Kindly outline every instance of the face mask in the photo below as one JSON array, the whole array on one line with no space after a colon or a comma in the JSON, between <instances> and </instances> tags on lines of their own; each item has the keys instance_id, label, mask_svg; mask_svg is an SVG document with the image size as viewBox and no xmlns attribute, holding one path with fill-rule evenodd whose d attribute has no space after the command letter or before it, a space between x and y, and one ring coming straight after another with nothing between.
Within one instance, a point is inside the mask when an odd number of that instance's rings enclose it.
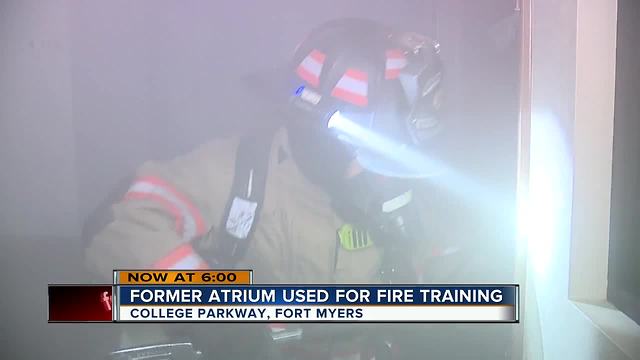
<instances>
[{"instance_id":1,"label":"face mask","mask_svg":"<svg viewBox=\"0 0 640 360\"><path fill-rule=\"evenodd\" d=\"M289 142L293 156L298 166L308 179L333 193L333 188L340 187L343 175L351 160L350 154L339 140L322 131L309 125L314 119L306 118L301 115L295 116L290 114L288 120L287 125Z\"/></svg>"}]
</instances>

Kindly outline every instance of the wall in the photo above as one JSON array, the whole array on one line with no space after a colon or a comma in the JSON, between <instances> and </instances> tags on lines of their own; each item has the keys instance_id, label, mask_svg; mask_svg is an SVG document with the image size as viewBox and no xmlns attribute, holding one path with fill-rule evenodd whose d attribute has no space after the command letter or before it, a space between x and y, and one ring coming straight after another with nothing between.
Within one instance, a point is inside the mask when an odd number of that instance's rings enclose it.
<instances>
[{"instance_id":1,"label":"wall","mask_svg":"<svg viewBox=\"0 0 640 360\"><path fill-rule=\"evenodd\" d=\"M0 198L0 236L17 235L43 235L70 236L77 234L78 226L76 191L76 177L70 65L67 2L13 1L3 1L0 5L0 97Z\"/></svg>"},{"instance_id":2,"label":"wall","mask_svg":"<svg viewBox=\"0 0 640 360\"><path fill-rule=\"evenodd\" d=\"M610 256L617 260L609 263L609 293L616 292L618 300L610 300L640 321L640 264L637 260L637 256L640 252L640 243L638 239L640 224L637 220L637 216L640 212L640 194L639 190L640 172L640 162L636 160L640 151L640 102L637 101L640 90L640 49L637 45L637 35L640 31L640 3L632 0L618 0L619 10L616 87L615 121L613 142L611 232ZM624 293L619 291L621 287L625 289Z\"/></svg>"},{"instance_id":3,"label":"wall","mask_svg":"<svg viewBox=\"0 0 640 360\"><path fill-rule=\"evenodd\" d=\"M595 305L586 305L581 301L602 302L606 286L606 260L608 239L610 178L615 68L616 2L605 0L574 0L559 3L555 1L533 1L532 100L529 219L527 291L531 299L524 320L540 321L529 325L525 337L525 353L528 359L629 359L638 357L638 347L624 347L608 328L620 313L609 307L597 305L598 314L591 313Z\"/></svg>"}]
</instances>

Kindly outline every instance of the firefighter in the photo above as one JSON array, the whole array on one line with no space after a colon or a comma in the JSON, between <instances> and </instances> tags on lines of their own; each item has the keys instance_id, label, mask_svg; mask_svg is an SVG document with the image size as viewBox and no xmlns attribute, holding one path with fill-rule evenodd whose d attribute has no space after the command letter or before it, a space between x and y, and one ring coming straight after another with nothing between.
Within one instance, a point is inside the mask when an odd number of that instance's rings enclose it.
<instances>
[{"instance_id":1,"label":"firefighter","mask_svg":"<svg viewBox=\"0 0 640 360\"><path fill-rule=\"evenodd\" d=\"M120 202L112 206L110 222L91 239L86 254L88 266L105 280L110 279L113 269L152 268L192 269L229 267L253 269L255 283L345 283L352 284L390 281L390 276L411 274L415 241L423 241L412 189L416 183L443 170L428 150L437 143L442 129L438 114L442 95L442 68L436 42L417 34L396 32L376 22L357 19L329 21L315 28L297 48L290 65L272 89L284 95L286 102L282 108L265 115L264 126L258 132L234 138L214 140L186 155L165 163L149 162L142 166ZM322 352L317 358L340 358L337 353L349 348L334 338L312 349ZM145 338L142 329L136 342L156 342L152 337ZM158 328L148 326L149 333Z\"/></svg>"}]
</instances>

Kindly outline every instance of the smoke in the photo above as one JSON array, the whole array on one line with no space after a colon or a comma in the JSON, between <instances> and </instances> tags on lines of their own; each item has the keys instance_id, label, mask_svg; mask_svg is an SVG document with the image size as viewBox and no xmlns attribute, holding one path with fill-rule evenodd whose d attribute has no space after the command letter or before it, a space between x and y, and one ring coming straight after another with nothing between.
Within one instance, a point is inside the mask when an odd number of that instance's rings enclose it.
<instances>
[{"instance_id":1,"label":"smoke","mask_svg":"<svg viewBox=\"0 0 640 360\"><path fill-rule=\"evenodd\" d=\"M510 57L492 58L492 50L477 42L476 34L487 34L489 21L467 21L471 15L504 14L492 1L479 7L475 1L440 2L411 0L393 1L373 0L302 2L289 0L236 2L232 1L59 1L7 1L0 3L0 129L0 260L7 271L3 276L3 322L0 332L2 358L96 358L111 350L119 335L116 326L46 324L46 283L87 282L83 264L83 240L79 237L86 218L123 178L131 174L143 161L171 159L214 137L226 136L261 119L256 115L243 122L241 114L254 110L240 79L248 73L282 63L311 27L334 17L356 16L376 19L410 30L434 35L436 26L450 78L450 100L460 108L455 126L463 133L456 166L469 165L471 176L479 176L491 183L506 185L502 192L515 191L515 156L508 155L515 147L517 105L504 88L487 86L487 80L478 74L500 73L501 83L517 83L514 74L499 71L501 62L517 68ZM439 226L461 221L470 226L455 226L460 236L474 236L482 209L466 205ZM487 225L484 237L507 242L505 235ZM455 339L477 340L478 333L469 328ZM483 62L469 54L483 53ZM467 141L478 135L482 140ZM497 150L490 153L488 143ZM440 339L446 345L450 339Z\"/></svg>"}]
</instances>

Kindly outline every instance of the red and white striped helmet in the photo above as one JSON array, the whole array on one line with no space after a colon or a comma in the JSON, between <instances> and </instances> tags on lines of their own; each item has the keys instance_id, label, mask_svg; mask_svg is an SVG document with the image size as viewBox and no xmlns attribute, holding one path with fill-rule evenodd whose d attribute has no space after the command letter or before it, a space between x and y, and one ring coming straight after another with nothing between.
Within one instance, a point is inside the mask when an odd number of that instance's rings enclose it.
<instances>
[{"instance_id":1,"label":"red and white striped helmet","mask_svg":"<svg viewBox=\"0 0 640 360\"><path fill-rule=\"evenodd\" d=\"M290 122L295 131L313 132L317 137L338 136L346 151L345 156L356 157L364 167L373 172L388 176L416 178L430 176L436 169L418 156L441 129L439 113L441 98L442 68L437 44L428 38L414 33L397 33L385 26L373 21L360 19L343 19L329 22L317 27L297 48L291 65L290 104L294 114ZM331 144L319 140L318 144ZM314 149L321 152L325 149Z\"/></svg>"}]
</instances>

